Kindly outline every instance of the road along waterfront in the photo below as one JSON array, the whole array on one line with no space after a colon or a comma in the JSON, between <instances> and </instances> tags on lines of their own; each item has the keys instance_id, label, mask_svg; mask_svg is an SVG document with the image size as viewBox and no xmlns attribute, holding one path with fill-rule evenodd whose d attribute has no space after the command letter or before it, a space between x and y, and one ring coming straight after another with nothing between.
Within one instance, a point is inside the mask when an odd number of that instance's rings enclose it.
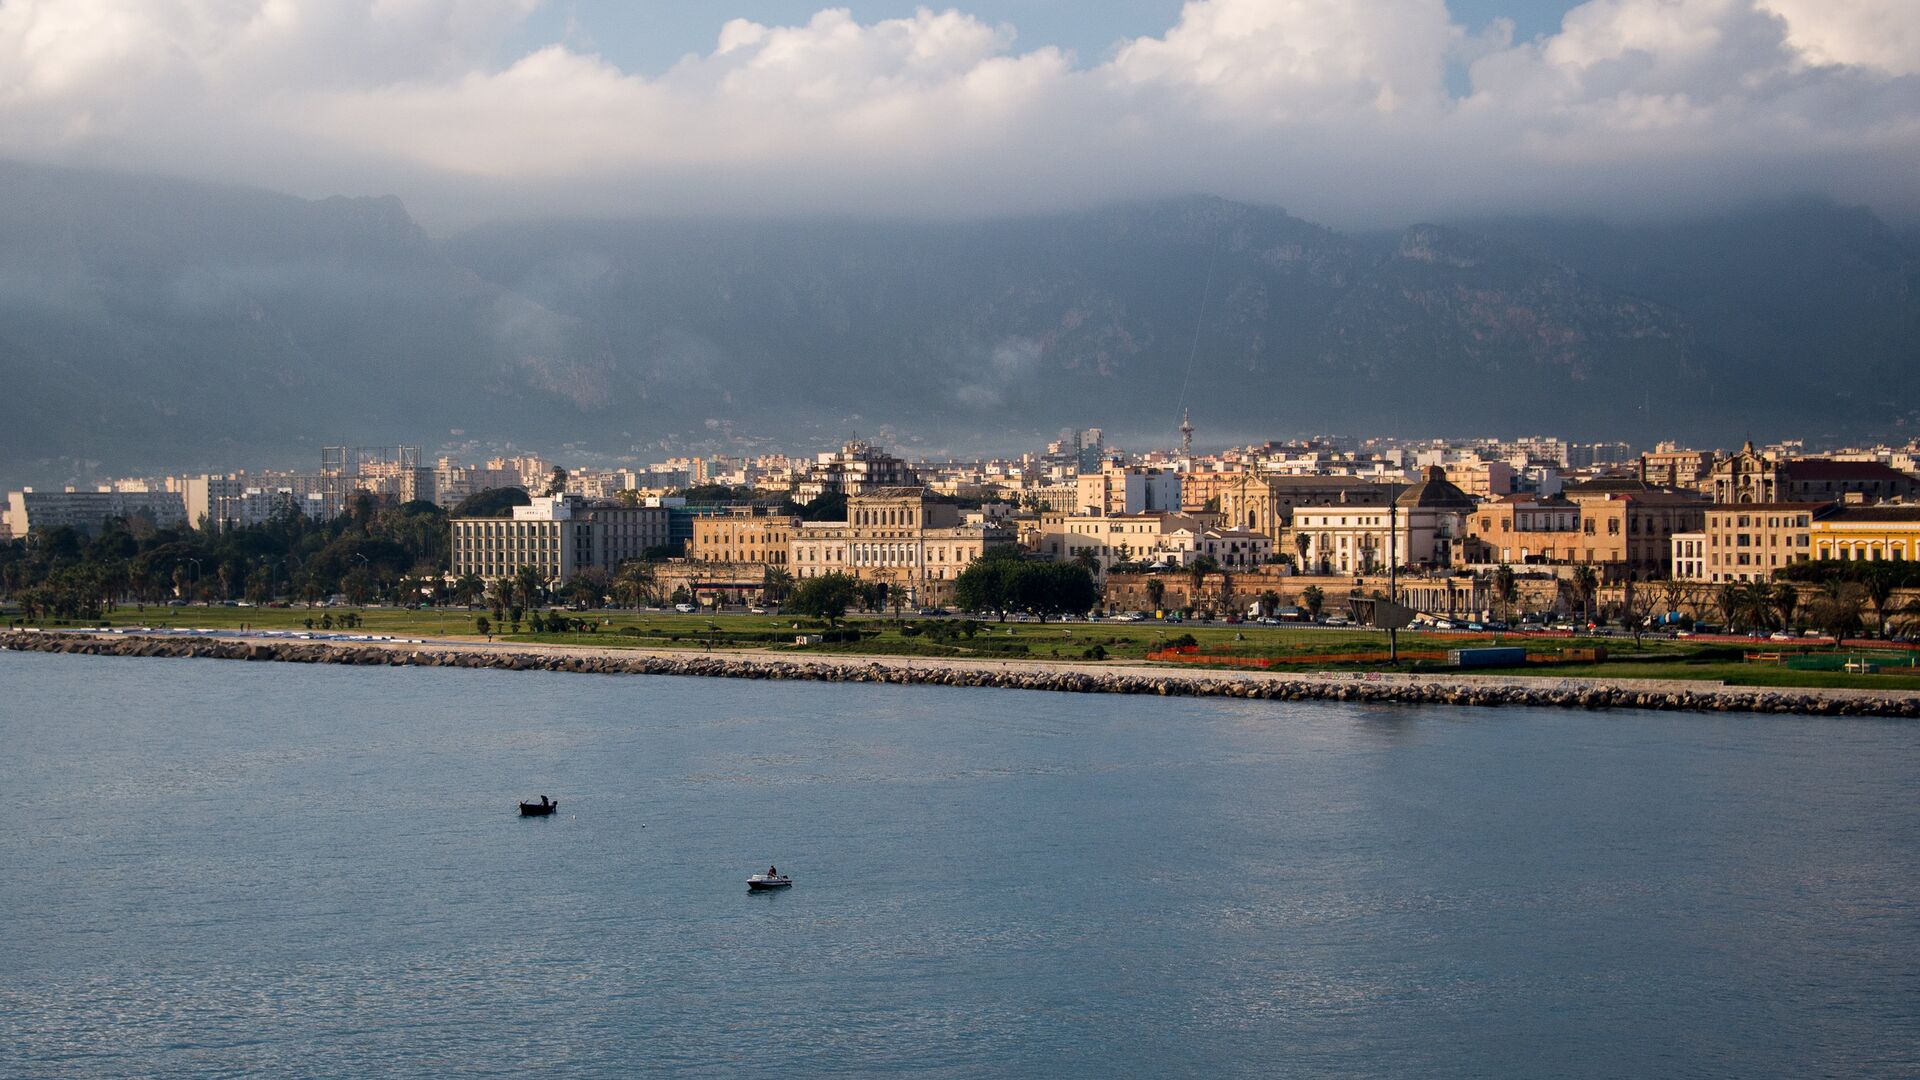
<instances>
[{"instance_id":1,"label":"road along waterfront","mask_svg":"<svg viewBox=\"0 0 1920 1080\"><path fill-rule=\"evenodd\" d=\"M1733 687L1695 682L1387 673L1285 673L1242 671L1176 671L1148 665L1024 660L987 661L941 658L817 657L798 659L767 651L738 650L722 655L673 650L530 644L491 646L472 641L420 639L378 641L307 640L282 636L189 637L128 632L82 633L19 631L0 634L0 649L105 656L182 657L297 663L480 668L607 674L662 674L772 680L891 683L1095 693L1482 706L1503 705L1920 718L1920 693L1889 690Z\"/></svg>"}]
</instances>

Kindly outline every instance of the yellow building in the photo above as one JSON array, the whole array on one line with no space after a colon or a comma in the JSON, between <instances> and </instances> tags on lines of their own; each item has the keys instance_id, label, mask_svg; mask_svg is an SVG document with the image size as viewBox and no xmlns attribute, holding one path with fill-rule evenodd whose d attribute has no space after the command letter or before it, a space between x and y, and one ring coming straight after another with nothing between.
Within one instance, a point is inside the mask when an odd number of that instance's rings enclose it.
<instances>
[{"instance_id":1,"label":"yellow building","mask_svg":"<svg viewBox=\"0 0 1920 1080\"><path fill-rule=\"evenodd\" d=\"M953 582L972 561L989 549L1015 543L1013 531L998 524L963 522L956 506L935 501L924 487L880 488L848 499L848 520L841 522L801 522L789 542L791 572L797 580L842 572L863 581L887 584L893 596L910 605L950 603Z\"/></svg>"},{"instance_id":2,"label":"yellow building","mask_svg":"<svg viewBox=\"0 0 1920 1080\"><path fill-rule=\"evenodd\" d=\"M1817 560L1909 562L1920 558L1920 506L1847 506L1811 524L1812 557Z\"/></svg>"},{"instance_id":3,"label":"yellow building","mask_svg":"<svg viewBox=\"0 0 1920 1080\"><path fill-rule=\"evenodd\" d=\"M707 562L750 563L782 568L787 566L795 524L795 518L757 508L740 508L725 514L699 516L693 519L693 535L686 552L688 558Z\"/></svg>"}]
</instances>

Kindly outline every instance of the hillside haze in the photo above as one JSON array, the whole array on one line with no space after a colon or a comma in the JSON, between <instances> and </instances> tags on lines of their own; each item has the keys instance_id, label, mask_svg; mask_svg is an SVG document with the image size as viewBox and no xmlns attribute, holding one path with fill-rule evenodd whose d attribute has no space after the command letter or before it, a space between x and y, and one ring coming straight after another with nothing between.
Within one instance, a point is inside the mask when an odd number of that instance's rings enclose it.
<instances>
[{"instance_id":1,"label":"hillside haze","mask_svg":"<svg viewBox=\"0 0 1920 1080\"><path fill-rule=\"evenodd\" d=\"M1913 407L1909 374L1920 357L1920 264L1911 241L1864 212L1811 201L1656 227L1526 219L1415 226L1390 234L1346 235L1264 208L1202 198L976 223L813 221L515 222L430 240L395 199L317 200L159 179L3 165L0 178L0 480L48 483L106 473L309 463L324 442L439 444L452 429L536 447L744 449L832 442L856 429L917 448L1006 449L1066 425L1099 424L1134 442L1171 442L1183 399L1207 440L1327 431L1410 435L1547 431L1583 438L1730 440L1749 432L1890 435Z\"/></svg>"}]
</instances>

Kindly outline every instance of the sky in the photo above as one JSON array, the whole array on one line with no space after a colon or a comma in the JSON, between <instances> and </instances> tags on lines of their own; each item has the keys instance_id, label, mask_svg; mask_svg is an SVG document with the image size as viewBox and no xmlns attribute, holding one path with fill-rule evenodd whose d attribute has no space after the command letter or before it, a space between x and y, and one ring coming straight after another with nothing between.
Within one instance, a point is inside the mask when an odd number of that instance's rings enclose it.
<instances>
[{"instance_id":1,"label":"sky","mask_svg":"<svg viewBox=\"0 0 1920 1080\"><path fill-rule=\"evenodd\" d=\"M396 193L429 225L521 216L834 215L954 218L1039 212L1198 192L1278 206L1336 226L1386 226L1450 215L1551 212L1634 218L1675 216L1740 202L1813 194L1866 205L1903 224L1920 220L1920 3L1915 0L1254 0L964 0L949 8L879 0L842 6L757 0L0 0L0 157L252 184L307 195Z\"/></svg>"}]
</instances>

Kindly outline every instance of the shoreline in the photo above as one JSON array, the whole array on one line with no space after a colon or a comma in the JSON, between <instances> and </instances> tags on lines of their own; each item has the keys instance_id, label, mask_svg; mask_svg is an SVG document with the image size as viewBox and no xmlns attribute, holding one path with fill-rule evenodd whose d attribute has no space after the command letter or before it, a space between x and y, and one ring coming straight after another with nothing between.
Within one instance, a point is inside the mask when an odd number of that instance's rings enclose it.
<instances>
[{"instance_id":1,"label":"shoreline","mask_svg":"<svg viewBox=\"0 0 1920 1080\"><path fill-rule=\"evenodd\" d=\"M1736 687L1678 681L1389 673L1181 671L1143 665L1022 660L991 662L934 658L786 656L758 649L720 653L530 644L498 646L443 639L401 642L313 641L263 637L204 637L33 631L0 632L0 650L78 655L548 671L591 674L639 674L1034 690L1060 692L1421 705L1507 706L1920 718L1920 692L1863 689Z\"/></svg>"}]
</instances>

